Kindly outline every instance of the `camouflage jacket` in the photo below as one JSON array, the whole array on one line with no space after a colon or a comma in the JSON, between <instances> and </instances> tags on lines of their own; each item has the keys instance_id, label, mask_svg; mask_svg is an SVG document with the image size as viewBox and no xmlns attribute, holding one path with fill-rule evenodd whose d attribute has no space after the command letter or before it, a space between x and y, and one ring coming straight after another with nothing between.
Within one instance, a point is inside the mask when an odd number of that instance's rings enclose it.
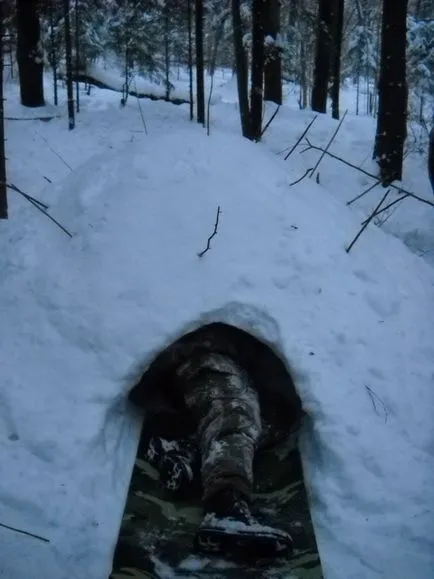
<instances>
[{"instance_id":1,"label":"camouflage jacket","mask_svg":"<svg viewBox=\"0 0 434 579\"><path fill-rule=\"evenodd\" d=\"M144 409L152 416L164 413L173 414L179 413L185 408L182 392L176 372L177 368L188 359L210 352L217 352L230 357L239 363L247 372L254 386L258 391L262 414L267 422L287 425L291 430L299 424L304 412L290 372L279 357L267 346L251 335L244 331L222 323L212 323L185 335L168 347L157 356L129 394L129 398L132 403Z\"/></svg>"}]
</instances>

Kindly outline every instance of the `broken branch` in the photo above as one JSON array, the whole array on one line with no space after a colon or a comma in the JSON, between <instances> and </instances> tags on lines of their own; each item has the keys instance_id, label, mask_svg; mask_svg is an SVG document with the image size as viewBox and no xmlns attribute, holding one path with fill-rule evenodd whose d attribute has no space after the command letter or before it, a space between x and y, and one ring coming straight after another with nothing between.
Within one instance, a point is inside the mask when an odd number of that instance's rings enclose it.
<instances>
[{"instance_id":1,"label":"broken branch","mask_svg":"<svg viewBox=\"0 0 434 579\"><path fill-rule=\"evenodd\" d=\"M289 184L290 187L295 185L302 181L309 173L309 172L313 170L314 169L311 168L307 169L303 176L295 181Z\"/></svg>"},{"instance_id":2,"label":"broken branch","mask_svg":"<svg viewBox=\"0 0 434 579\"><path fill-rule=\"evenodd\" d=\"M353 164L338 156L326 150L327 155L364 174L378 181L378 176L373 174L366 170ZM430 206L434 207L434 203L415 194L399 186L392 183L388 186L400 192L404 193L413 198L421 202ZM324 151L324 149L312 144L306 139L308 146L301 152L304 152L310 149L316 149L314 150Z\"/></svg>"},{"instance_id":3,"label":"broken branch","mask_svg":"<svg viewBox=\"0 0 434 579\"><path fill-rule=\"evenodd\" d=\"M278 105L275 111L269 120L264 127L261 132L261 137L262 137L276 116L280 108L280 105Z\"/></svg>"},{"instance_id":4,"label":"broken branch","mask_svg":"<svg viewBox=\"0 0 434 579\"><path fill-rule=\"evenodd\" d=\"M404 194L399 198L390 203L376 212L373 216L374 217L384 212L388 209L401 201L402 201L408 197L408 194ZM362 223L362 226L366 221L368 220L364 220Z\"/></svg>"},{"instance_id":5,"label":"broken branch","mask_svg":"<svg viewBox=\"0 0 434 579\"><path fill-rule=\"evenodd\" d=\"M207 244L206 248L204 250L197 254L199 258L202 258L204 254L210 250L210 243L214 236L217 234L220 214L221 213L220 206L218 206L217 211L216 219L213 233L208 237Z\"/></svg>"},{"instance_id":6,"label":"broken branch","mask_svg":"<svg viewBox=\"0 0 434 579\"><path fill-rule=\"evenodd\" d=\"M364 196L376 187L380 182L380 180L376 180L378 181L376 182L370 186L361 193L346 203L347 206L349 206Z\"/></svg>"},{"instance_id":7,"label":"broken branch","mask_svg":"<svg viewBox=\"0 0 434 579\"><path fill-rule=\"evenodd\" d=\"M311 127L318 116L319 115L315 115L311 121L309 123L305 129L302 134L287 154L283 160L287 160L289 157L294 151L299 144L306 135Z\"/></svg>"},{"instance_id":8,"label":"broken branch","mask_svg":"<svg viewBox=\"0 0 434 579\"><path fill-rule=\"evenodd\" d=\"M384 195L379 203L369 217L364 223L362 227L350 244L346 249L346 252L349 253L356 242L371 221L374 217L377 212L378 211L388 195L390 191L390 189L388 189Z\"/></svg>"},{"instance_id":9,"label":"broken branch","mask_svg":"<svg viewBox=\"0 0 434 579\"><path fill-rule=\"evenodd\" d=\"M12 531L31 537L41 541L49 543L50 542L47 538L28 532L11 526L0 523L0 527L5 528Z\"/></svg>"},{"instance_id":10,"label":"broken branch","mask_svg":"<svg viewBox=\"0 0 434 579\"><path fill-rule=\"evenodd\" d=\"M310 176L311 177L317 169L328 150L335 138L343 123L348 111L348 109L347 109L344 114L332 136L329 141L326 147L323 151L322 154L318 160Z\"/></svg>"},{"instance_id":11,"label":"broken branch","mask_svg":"<svg viewBox=\"0 0 434 579\"><path fill-rule=\"evenodd\" d=\"M48 206L37 200L36 199L20 190L19 188L12 184L7 184L7 187L17 192L25 198L29 202L39 211L45 215L58 227L71 238L74 236L63 226L54 218L47 212Z\"/></svg>"}]
</instances>

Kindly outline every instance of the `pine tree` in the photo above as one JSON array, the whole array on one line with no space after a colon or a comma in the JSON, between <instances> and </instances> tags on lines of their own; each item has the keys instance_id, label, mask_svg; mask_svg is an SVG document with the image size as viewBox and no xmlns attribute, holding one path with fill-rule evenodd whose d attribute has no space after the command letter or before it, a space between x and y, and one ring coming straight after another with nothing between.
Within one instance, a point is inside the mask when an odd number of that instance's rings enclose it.
<instances>
[{"instance_id":1,"label":"pine tree","mask_svg":"<svg viewBox=\"0 0 434 579\"><path fill-rule=\"evenodd\" d=\"M381 60L379 86L379 107L374 152L374 157L379 164L382 183L386 185L393 181L402 179L403 157L404 143L406 135L407 100L406 65L406 32L407 0L383 0L382 30L381 39Z\"/></svg>"},{"instance_id":2,"label":"pine tree","mask_svg":"<svg viewBox=\"0 0 434 579\"><path fill-rule=\"evenodd\" d=\"M41 50L40 37L39 5L37 1L17 0L16 5L17 41L17 59L19 71L20 91L21 104L28 107L37 107L44 106L43 79L43 55Z\"/></svg>"}]
</instances>

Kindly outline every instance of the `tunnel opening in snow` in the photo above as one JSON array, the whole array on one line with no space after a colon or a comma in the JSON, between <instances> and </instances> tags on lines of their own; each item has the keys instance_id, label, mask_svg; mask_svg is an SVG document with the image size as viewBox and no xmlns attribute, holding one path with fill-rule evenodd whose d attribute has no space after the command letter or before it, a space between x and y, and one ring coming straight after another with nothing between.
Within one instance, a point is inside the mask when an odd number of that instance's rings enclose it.
<instances>
[{"instance_id":1,"label":"tunnel opening in snow","mask_svg":"<svg viewBox=\"0 0 434 579\"><path fill-rule=\"evenodd\" d=\"M215 353L223 355L234 360L244 368L259 396L262 417L281 426L287 425L289 431L293 431L298 426L303 415L302 403L297 391L290 364L282 359L272 347L250 333L233 325L220 322L213 322L202 326L181 336L162 350L153 360L129 394L129 400L135 405L145 410L145 416L156 415L163 411L173 413L172 425L177 425L177 417L184 408L182 389L177 384L176 372L180 365L192 358L208 353Z\"/></svg>"},{"instance_id":2,"label":"tunnel opening in snow","mask_svg":"<svg viewBox=\"0 0 434 579\"><path fill-rule=\"evenodd\" d=\"M309 556L309 565L318 572L314 577L320 576L320 563L304 480L297 440L297 434L304 412L289 365L267 344L246 331L225 323L216 322L204 325L180 337L163 349L154 359L129 394L129 401L145 410L145 419L129 490L122 524L113 562L113 571L126 567L139 570L158 564L183 573L188 565L202 565L200 561L190 561L193 556L194 536L202 517L202 491L199 474L194 485L177 493L171 492L164 484L161 465L153 452L149 453L152 432L168 441L166 452L179 451L177 444L195 431L191 424L182 420L183 395L174 388L173 379L175 371L184 360L202 353L215 352L235 359L248 373L259 395L263 426L275 417L278 423L277 436L256 451L254 463L253 512L259 522L290 532L296 546L294 558L287 562L291 569L304 568L306 560L299 555ZM257 576L256 562L244 562L232 569L238 578ZM271 566L268 570L282 566L281 562ZM286 422L287 429L278 430ZM163 420L162 411L169 413ZM214 563L207 558L210 567Z\"/></svg>"}]
</instances>

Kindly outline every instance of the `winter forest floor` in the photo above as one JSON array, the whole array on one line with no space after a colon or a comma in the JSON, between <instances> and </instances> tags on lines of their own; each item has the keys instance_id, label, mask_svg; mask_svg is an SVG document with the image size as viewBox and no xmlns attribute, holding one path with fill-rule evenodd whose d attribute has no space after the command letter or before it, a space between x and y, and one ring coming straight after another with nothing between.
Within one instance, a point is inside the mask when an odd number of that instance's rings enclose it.
<instances>
[{"instance_id":1,"label":"winter forest floor","mask_svg":"<svg viewBox=\"0 0 434 579\"><path fill-rule=\"evenodd\" d=\"M47 204L50 212L73 236L69 238L16 191L8 190L10 220L0 223L0 365L3 371L0 392L1 524L38 535L34 538L0 527L0 574L10 579L107 579L137 445L140 421L125 405L125 393L154 354L184 332L210 320L231 323L253 333L276 349L293 368L299 392L310 419L301 436L301 451L325 579L429 579L434 568L433 477L434 469L434 346L434 208L409 197L369 226L348 254L345 250L385 191L378 186L348 208L345 204L374 183L370 177L326 156L314 177L301 179L321 155L300 145L286 162L283 158L315 115L298 109L296 88L285 85L286 100L259 145L241 139L235 81L229 74L216 76L211 111L211 135L189 119L189 106L130 97L122 108L118 92L93 88L89 97L82 88L75 130L68 131L64 90L59 105L31 111L20 106L17 85L9 80L5 88L7 182ZM371 157L376 120L355 114L354 91L347 88L342 95L342 109L349 112L329 151L375 175L377 169ZM405 160L403 188L434 202L426 170L426 157L410 151ZM320 114L307 135L313 145L325 147L338 123ZM210 250L201 260L198 256L213 228L218 204L223 213ZM46 98L50 103L52 86L46 77ZM187 83L182 76L177 89L182 95ZM266 105L266 121L276 106Z\"/></svg>"}]
</instances>

